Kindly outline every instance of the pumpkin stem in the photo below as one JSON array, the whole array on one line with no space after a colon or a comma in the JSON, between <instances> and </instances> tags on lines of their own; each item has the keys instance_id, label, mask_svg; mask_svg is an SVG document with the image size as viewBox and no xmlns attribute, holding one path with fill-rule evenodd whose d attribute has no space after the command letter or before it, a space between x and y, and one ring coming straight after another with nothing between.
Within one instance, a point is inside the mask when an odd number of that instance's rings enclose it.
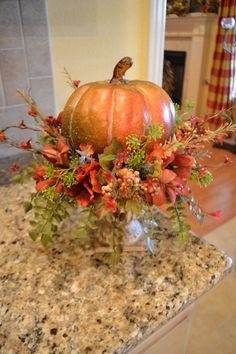
<instances>
[{"instance_id":1,"label":"pumpkin stem","mask_svg":"<svg viewBox=\"0 0 236 354\"><path fill-rule=\"evenodd\" d=\"M110 79L110 83L117 83L115 84L122 83L127 83L125 76L126 71L132 66L133 62L132 58L128 57L124 57L119 61L115 67L113 72L113 76L111 80Z\"/></svg>"}]
</instances>

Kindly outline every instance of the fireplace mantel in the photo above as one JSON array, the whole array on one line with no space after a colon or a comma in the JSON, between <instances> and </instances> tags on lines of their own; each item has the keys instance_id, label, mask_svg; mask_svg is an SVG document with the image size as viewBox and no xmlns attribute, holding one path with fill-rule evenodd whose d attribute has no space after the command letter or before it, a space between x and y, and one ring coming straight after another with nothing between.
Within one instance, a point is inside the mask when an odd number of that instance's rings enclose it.
<instances>
[{"instance_id":1,"label":"fireplace mantel","mask_svg":"<svg viewBox=\"0 0 236 354\"><path fill-rule=\"evenodd\" d=\"M196 103L196 113L203 114L206 108L207 84L209 80L212 60L215 42L215 38L217 25L217 14L210 14L192 13L194 14L189 14L185 17L179 17L175 15L167 15L165 39L165 50L176 51L186 51L186 62L184 74L184 80L182 100L183 104L190 99Z\"/></svg>"}]
</instances>

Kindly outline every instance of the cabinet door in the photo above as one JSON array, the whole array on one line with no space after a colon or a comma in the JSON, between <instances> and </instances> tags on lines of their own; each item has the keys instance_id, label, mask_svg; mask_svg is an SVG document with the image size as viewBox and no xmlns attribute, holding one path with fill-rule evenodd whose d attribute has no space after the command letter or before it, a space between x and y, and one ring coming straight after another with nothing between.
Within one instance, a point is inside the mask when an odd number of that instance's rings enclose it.
<instances>
[{"instance_id":1,"label":"cabinet door","mask_svg":"<svg viewBox=\"0 0 236 354\"><path fill-rule=\"evenodd\" d=\"M134 349L128 353L130 354L184 354L186 349L189 331L191 324L191 320L194 306L192 305L181 313L171 320L164 326L145 340Z\"/></svg>"}]
</instances>

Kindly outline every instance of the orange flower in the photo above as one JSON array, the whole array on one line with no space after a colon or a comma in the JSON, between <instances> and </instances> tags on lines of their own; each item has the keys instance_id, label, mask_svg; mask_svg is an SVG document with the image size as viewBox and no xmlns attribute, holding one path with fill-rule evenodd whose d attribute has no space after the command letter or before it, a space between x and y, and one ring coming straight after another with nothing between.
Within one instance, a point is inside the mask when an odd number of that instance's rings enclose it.
<instances>
[{"instance_id":1,"label":"orange flower","mask_svg":"<svg viewBox=\"0 0 236 354\"><path fill-rule=\"evenodd\" d=\"M146 192L145 197L148 203L153 204L158 207L166 203L167 199L174 203L176 199L176 193L184 195L187 194L187 190L185 186L184 181L180 178L177 175L174 171L168 169L164 169L161 176L160 181L152 178L154 177L148 176L144 184L142 185L146 186Z\"/></svg>"},{"instance_id":2,"label":"orange flower","mask_svg":"<svg viewBox=\"0 0 236 354\"><path fill-rule=\"evenodd\" d=\"M13 165L12 163L11 170L11 171L16 172L19 170L20 166L18 164L14 163Z\"/></svg>"},{"instance_id":3,"label":"orange flower","mask_svg":"<svg viewBox=\"0 0 236 354\"><path fill-rule=\"evenodd\" d=\"M194 165L195 161L195 159L191 156L187 154L184 153L183 150L178 150L175 154L175 156L171 164L174 168L174 172L181 178L185 180L189 178L190 178L192 167Z\"/></svg>"},{"instance_id":4,"label":"orange flower","mask_svg":"<svg viewBox=\"0 0 236 354\"><path fill-rule=\"evenodd\" d=\"M86 206L90 204L95 198L95 193L101 194L102 190L97 178L97 174L100 168L100 164L93 160L91 162L79 167L76 178L77 184L70 188L66 189L67 194L75 198L78 204L82 206Z\"/></svg>"},{"instance_id":5,"label":"orange flower","mask_svg":"<svg viewBox=\"0 0 236 354\"><path fill-rule=\"evenodd\" d=\"M114 213L117 211L117 202L113 199L108 198L110 197L103 196L102 199L104 202L104 206L106 211L110 211Z\"/></svg>"},{"instance_id":6,"label":"orange flower","mask_svg":"<svg viewBox=\"0 0 236 354\"><path fill-rule=\"evenodd\" d=\"M68 165L69 161L68 157L69 147L65 142L65 140L61 135L58 139L57 145L55 147L50 145L45 145L41 151L41 154L49 161L54 164L63 165Z\"/></svg>"},{"instance_id":7,"label":"orange flower","mask_svg":"<svg viewBox=\"0 0 236 354\"><path fill-rule=\"evenodd\" d=\"M4 132L0 131L0 141L3 141L5 139L5 135Z\"/></svg>"},{"instance_id":8,"label":"orange flower","mask_svg":"<svg viewBox=\"0 0 236 354\"><path fill-rule=\"evenodd\" d=\"M31 149L32 148L31 143L32 139L27 140L29 141L24 141L20 143L19 148L23 150Z\"/></svg>"},{"instance_id":9,"label":"orange flower","mask_svg":"<svg viewBox=\"0 0 236 354\"><path fill-rule=\"evenodd\" d=\"M152 151L147 155L147 162L152 162L153 159L164 159L165 157L165 152L163 148L158 144L155 144L153 147Z\"/></svg>"},{"instance_id":10,"label":"orange flower","mask_svg":"<svg viewBox=\"0 0 236 354\"><path fill-rule=\"evenodd\" d=\"M56 179L54 178L49 179L40 181L36 184L36 189L37 191L41 191L47 187L49 186L53 186L56 182Z\"/></svg>"},{"instance_id":11,"label":"orange flower","mask_svg":"<svg viewBox=\"0 0 236 354\"><path fill-rule=\"evenodd\" d=\"M38 166L38 167L34 169L33 174L33 178L35 181L39 181L44 180L44 178L46 167L43 165L42 165Z\"/></svg>"}]
</instances>

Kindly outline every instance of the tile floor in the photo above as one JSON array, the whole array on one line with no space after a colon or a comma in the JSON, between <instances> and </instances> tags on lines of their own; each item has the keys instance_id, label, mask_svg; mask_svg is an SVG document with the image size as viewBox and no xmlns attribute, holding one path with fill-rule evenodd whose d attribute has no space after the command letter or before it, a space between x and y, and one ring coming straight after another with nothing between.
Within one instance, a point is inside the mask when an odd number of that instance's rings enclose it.
<instances>
[{"instance_id":1,"label":"tile floor","mask_svg":"<svg viewBox=\"0 0 236 354\"><path fill-rule=\"evenodd\" d=\"M234 265L233 272L214 288L200 299L196 305L188 346L186 354L236 354L236 270ZM223 250L233 258L234 262L236 262L236 218L234 218L208 234L206 238L209 242L214 244L219 248Z\"/></svg>"}]
</instances>

